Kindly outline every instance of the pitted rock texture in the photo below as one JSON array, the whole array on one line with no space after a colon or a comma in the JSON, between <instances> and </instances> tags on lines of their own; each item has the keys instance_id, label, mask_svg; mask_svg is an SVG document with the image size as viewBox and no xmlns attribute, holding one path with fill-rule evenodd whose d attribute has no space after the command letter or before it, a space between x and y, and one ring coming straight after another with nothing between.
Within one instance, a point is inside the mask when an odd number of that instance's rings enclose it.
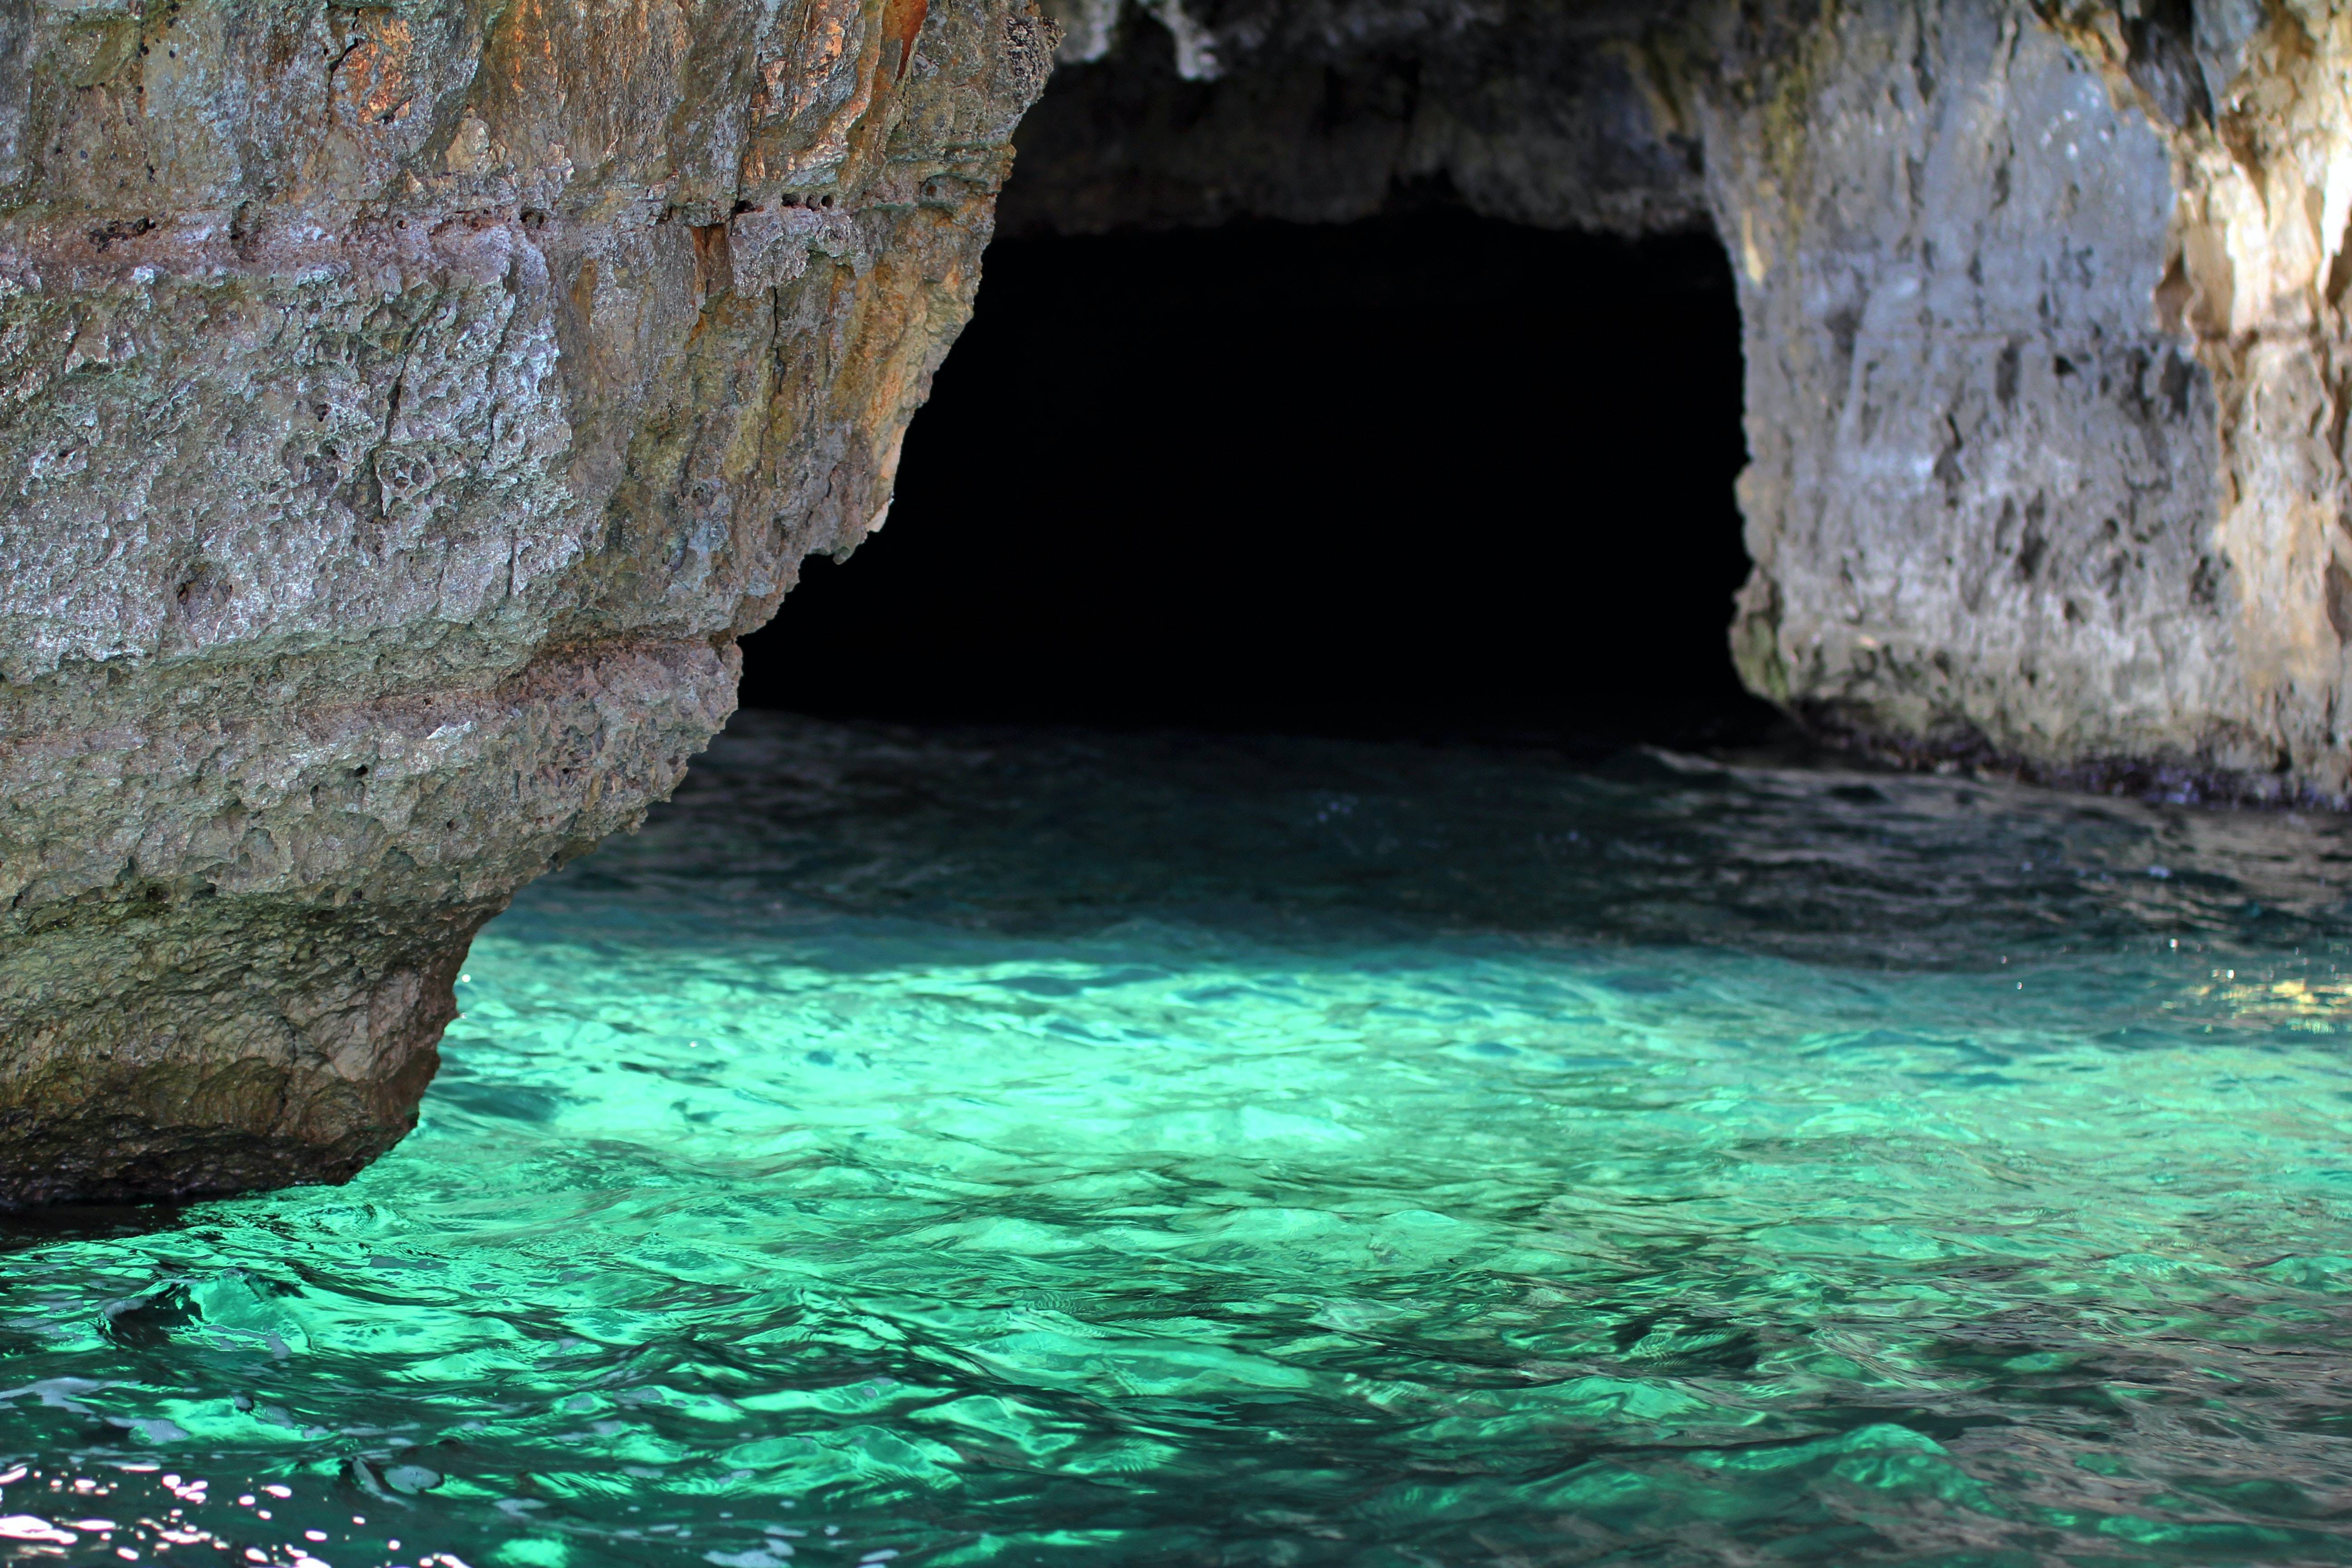
<instances>
[{"instance_id":1,"label":"pitted rock texture","mask_svg":"<svg viewBox=\"0 0 2352 1568\"><path fill-rule=\"evenodd\" d=\"M578 5L439 0L350 9L299 0L0 0L0 1204L221 1191L350 1174L412 1126L467 942L522 881L640 819L732 708L737 636L768 619L808 551L845 551L882 519L905 426L969 309L1014 123L1049 70L1055 30L1018 0L599 0Z\"/></svg>"},{"instance_id":2,"label":"pitted rock texture","mask_svg":"<svg viewBox=\"0 0 2352 1568\"><path fill-rule=\"evenodd\" d=\"M2346 18L2320 5L2012 7L1953 3L1857 8L1726 76L1704 100L1710 188L1743 292L1752 458L1742 495L1758 572L1742 596L1734 645L1748 682L1831 731L1904 760L1987 762L2054 782L2228 799L2346 803L2352 759L2337 710L2352 673L2352 543L2345 475L2344 300L2352 181Z\"/></svg>"},{"instance_id":3,"label":"pitted rock texture","mask_svg":"<svg viewBox=\"0 0 2352 1568\"><path fill-rule=\"evenodd\" d=\"M1711 226L1727 248L1742 300L1751 466L1741 489L1755 575L1738 604L1731 638L1745 679L1824 732L1910 763L1976 763L2058 783L2246 801L2352 802L2352 748L2339 715L2352 678L2352 494L2347 477L2347 290L2352 290L2352 8L2322 0L1691 0L1637 6L1609 0L1059 0L1066 72L1022 132L1023 174L1006 197L1008 226L1078 232L1257 217L1339 219L1436 196L1519 221L1636 232Z\"/></svg>"}]
</instances>

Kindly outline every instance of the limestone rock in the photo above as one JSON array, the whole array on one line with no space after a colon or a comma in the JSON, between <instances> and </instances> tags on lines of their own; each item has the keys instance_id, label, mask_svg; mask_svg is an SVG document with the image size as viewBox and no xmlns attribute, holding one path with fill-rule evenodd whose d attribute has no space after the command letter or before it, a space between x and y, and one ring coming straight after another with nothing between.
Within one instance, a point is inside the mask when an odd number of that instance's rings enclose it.
<instances>
[{"instance_id":1,"label":"limestone rock","mask_svg":"<svg viewBox=\"0 0 2352 1568\"><path fill-rule=\"evenodd\" d=\"M904 427L968 310L1013 125L1049 70L1055 30L1018 0L604 0L580 7L436 0L352 9L312 0L0 0L0 1202L202 1192L347 1176L411 1126L468 940L520 882L638 820L732 708L736 636L767 619L810 550L845 551L882 517Z\"/></svg>"},{"instance_id":2,"label":"limestone rock","mask_svg":"<svg viewBox=\"0 0 2352 1568\"><path fill-rule=\"evenodd\" d=\"M2346 18L2314 5L2008 6L1860 7L1769 58L1745 60L1706 100L1709 184L1743 292L1752 458L1742 494L1757 573L1742 597L1734 642L1748 681L1830 731L1906 760L1983 762L2055 782L2209 797L2342 804L2352 791L2352 756L2335 714L2352 668L2352 548L2344 472L2343 304L2352 184Z\"/></svg>"},{"instance_id":3,"label":"limestone rock","mask_svg":"<svg viewBox=\"0 0 2352 1568\"><path fill-rule=\"evenodd\" d=\"M1637 6L1611 0L1233 0L1172 19L1177 0L1122 11L1114 0L1059 0L1074 67L1027 124L1008 226L1073 231L1263 217L1355 217L1434 186L1494 216L1635 232L1711 225L1730 254L1742 299L1752 465L1741 487L1754 573L1731 634L1748 682L1830 735L1913 763L1971 763L2065 784L2246 801L2352 801L2352 753L2337 715L2352 677L2352 489L2347 489L2347 290L2352 288L2352 9L2323 0L1702 0Z\"/></svg>"}]
</instances>

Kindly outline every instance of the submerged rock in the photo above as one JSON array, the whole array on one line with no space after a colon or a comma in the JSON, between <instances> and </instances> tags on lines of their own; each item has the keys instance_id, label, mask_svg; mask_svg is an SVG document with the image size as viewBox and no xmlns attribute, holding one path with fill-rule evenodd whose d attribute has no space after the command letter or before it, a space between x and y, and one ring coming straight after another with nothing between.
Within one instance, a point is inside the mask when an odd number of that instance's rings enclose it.
<instances>
[{"instance_id":1,"label":"submerged rock","mask_svg":"<svg viewBox=\"0 0 2352 1568\"><path fill-rule=\"evenodd\" d=\"M1013 122L1045 81L1055 35L1021 0L710 0L569 6L446 3L351 9L297 0L152 5L0 2L0 1203L227 1190L349 1175L412 1126L469 938L521 882L640 819L732 708L736 636L767 619L810 550L845 551L883 517L903 429L970 306Z\"/></svg>"}]
</instances>

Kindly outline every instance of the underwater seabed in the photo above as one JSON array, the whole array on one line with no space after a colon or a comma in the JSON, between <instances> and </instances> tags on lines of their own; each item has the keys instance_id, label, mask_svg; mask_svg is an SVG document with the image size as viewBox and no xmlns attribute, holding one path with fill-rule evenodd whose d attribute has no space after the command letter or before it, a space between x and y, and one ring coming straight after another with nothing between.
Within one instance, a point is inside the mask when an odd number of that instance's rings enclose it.
<instances>
[{"instance_id":1,"label":"underwater seabed","mask_svg":"<svg viewBox=\"0 0 2352 1568\"><path fill-rule=\"evenodd\" d=\"M422 1128L354 1183L138 1215L27 1216L0 1225L0 1559L366 1565L1161 1563L2278 1563L2352 1561L2352 830L2340 821L2200 814L1941 780L1723 766L1643 752L1585 770L1538 754L1292 741L905 732L744 715L647 828L532 888L477 943Z\"/></svg>"}]
</instances>

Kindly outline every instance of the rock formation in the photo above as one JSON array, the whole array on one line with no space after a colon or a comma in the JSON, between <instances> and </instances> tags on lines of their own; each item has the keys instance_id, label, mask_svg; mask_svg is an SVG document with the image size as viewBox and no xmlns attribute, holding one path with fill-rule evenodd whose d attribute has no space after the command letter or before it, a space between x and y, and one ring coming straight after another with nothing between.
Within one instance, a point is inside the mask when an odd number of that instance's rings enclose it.
<instances>
[{"instance_id":1,"label":"rock formation","mask_svg":"<svg viewBox=\"0 0 2352 1568\"><path fill-rule=\"evenodd\" d=\"M2343 316L2352 177L2344 69L2349 18L2319 5L2143 1L2132 9L1941 5L1825 29L1748 72L1704 110L1713 208L1740 279L1748 353L1751 465L1741 491L1757 572L1742 597L1734 644L1748 683L1828 730L1906 759L1990 762L2055 782L2249 800L2344 802L2352 790L2352 752L2336 710L2352 671L2352 492L2346 489Z\"/></svg>"},{"instance_id":2,"label":"rock formation","mask_svg":"<svg viewBox=\"0 0 2352 1568\"><path fill-rule=\"evenodd\" d=\"M2055 782L2209 798L2344 803L2352 793L2352 753L2336 711L2352 672L2352 491L2346 487L2347 219L2352 219L2352 9L2318 0L1663 0L1659 2L1232 0L1195 15L1181 1L1059 0L1066 72L1022 131L1023 169L1003 214L1015 230L1360 216L1433 188L1511 220L1640 231L1711 226L1729 250L1742 294L1752 464L1741 488L1755 574L1739 602L1733 646L1748 682L1828 733L1910 762L1987 764Z\"/></svg>"},{"instance_id":3,"label":"rock formation","mask_svg":"<svg viewBox=\"0 0 2352 1568\"><path fill-rule=\"evenodd\" d=\"M968 310L1014 121L1045 81L1054 33L1019 0L603 0L585 5L436 0L349 8L311 0L0 0L0 1203L226 1190L349 1175L412 1126L470 935L526 880L639 818L732 708L736 636L768 618L809 550L845 550L882 519L904 426Z\"/></svg>"},{"instance_id":4,"label":"rock formation","mask_svg":"<svg viewBox=\"0 0 2352 1568\"><path fill-rule=\"evenodd\" d=\"M730 708L736 637L772 614L806 551L849 549L886 509L900 432L968 309L1012 132L1059 42L1066 73L1028 126L1007 223L1066 230L1268 216L1325 221L1439 198L1528 223L1642 231L1713 227L1734 261L1745 314L1752 464L1741 488L1755 567L1731 635L1746 679L1820 728L1910 761L1969 760L2054 779L2277 801L2352 796L2337 710L2352 626L2345 300L2352 283L2352 19L2327 0L1055 0L1060 32L1013 0L0 0L0 1202L213 1191L348 1174L410 1126L469 937L522 881L637 819Z\"/></svg>"}]
</instances>

